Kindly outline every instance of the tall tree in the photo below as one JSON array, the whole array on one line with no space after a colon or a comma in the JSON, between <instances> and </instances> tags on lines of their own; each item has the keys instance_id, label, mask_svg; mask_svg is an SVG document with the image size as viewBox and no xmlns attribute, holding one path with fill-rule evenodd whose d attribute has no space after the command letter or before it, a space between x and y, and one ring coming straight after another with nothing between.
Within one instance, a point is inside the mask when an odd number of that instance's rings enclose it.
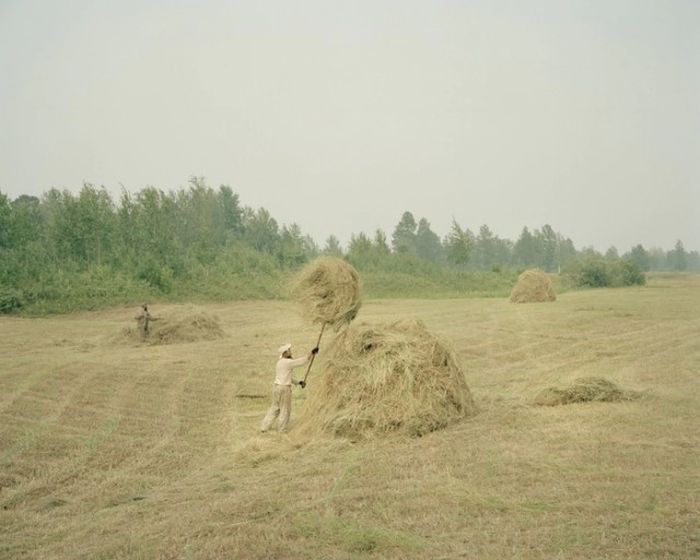
<instances>
[{"instance_id":1,"label":"tall tree","mask_svg":"<svg viewBox=\"0 0 700 560\"><path fill-rule=\"evenodd\" d=\"M537 262L537 253L536 240L530 232L527 227L524 227L519 237L514 246L513 253L513 262L516 266L527 267L535 266Z\"/></svg>"},{"instance_id":2,"label":"tall tree","mask_svg":"<svg viewBox=\"0 0 700 560\"><path fill-rule=\"evenodd\" d=\"M559 257L559 239L557 235L549 224L545 224L542 229L541 233L542 243L542 259L541 266L545 271L552 272L558 270L559 266L558 255Z\"/></svg>"},{"instance_id":3,"label":"tall tree","mask_svg":"<svg viewBox=\"0 0 700 560\"><path fill-rule=\"evenodd\" d=\"M324 248L322 252L324 255L338 257L342 257L343 253L342 248L338 239L335 235L331 234L327 239Z\"/></svg>"},{"instance_id":4,"label":"tall tree","mask_svg":"<svg viewBox=\"0 0 700 560\"><path fill-rule=\"evenodd\" d=\"M276 221L267 210L261 207L255 212L248 210L245 222L245 238L256 250L273 254L280 240L278 223Z\"/></svg>"},{"instance_id":5,"label":"tall tree","mask_svg":"<svg viewBox=\"0 0 700 560\"><path fill-rule=\"evenodd\" d=\"M462 229L453 217L451 231L446 237L444 244L448 262L458 267L465 268L469 262L473 248L473 244L467 231Z\"/></svg>"},{"instance_id":6,"label":"tall tree","mask_svg":"<svg viewBox=\"0 0 700 560\"><path fill-rule=\"evenodd\" d=\"M415 239L416 254L421 258L431 261L436 262L440 261L442 256L442 247L439 236L433 232L427 219L421 218L418 224Z\"/></svg>"},{"instance_id":7,"label":"tall tree","mask_svg":"<svg viewBox=\"0 0 700 560\"><path fill-rule=\"evenodd\" d=\"M475 250L476 263L479 268L486 270L494 266L496 259L496 240L494 234L486 224L483 224L480 228L476 241Z\"/></svg>"},{"instance_id":8,"label":"tall tree","mask_svg":"<svg viewBox=\"0 0 700 560\"><path fill-rule=\"evenodd\" d=\"M668 253L668 261L671 269L677 271L683 271L687 270L687 254L685 250L684 246L681 240L678 240L675 245L674 249Z\"/></svg>"},{"instance_id":9,"label":"tall tree","mask_svg":"<svg viewBox=\"0 0 700 560\"><path fill-rule=\"evenodd\" d=\"M383 230L377 229L375 232L374 241L374 245L375 249L379 255L389 255L390 251L388 244L386 235Z\"/></svg>"},{"instance_id":10,"label":"tall tree","mask_svg":"<svg viewBox=\"0 0 700 560\"><path fill-rule=\"evenodd\" d=\"M393 233L392 238L392 243L393 251L398 254L403 253L416 254L416 234L417 224L411 212L406 211L402 216Z\"/></svg>"},{"instance_id":11,"label":"tall tree","mask_svg":"<svg viewBox=\"0 0 700 560\"><path fill-rule=\"evenodd\" d=\"M649 259L648 254L644 247L640 243L632 248L630 252L627 256L635 261L641 270L645 272L649 270Z\"/></svg>"}]
</instances>

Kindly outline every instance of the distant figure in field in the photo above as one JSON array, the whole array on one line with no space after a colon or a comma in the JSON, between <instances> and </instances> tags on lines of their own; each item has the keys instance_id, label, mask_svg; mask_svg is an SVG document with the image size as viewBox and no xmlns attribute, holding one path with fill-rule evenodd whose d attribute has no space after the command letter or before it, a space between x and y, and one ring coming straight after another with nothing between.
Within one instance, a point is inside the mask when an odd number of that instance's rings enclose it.
<instances>
[{"instance_id":1,"label":"distant figure in field","mask_svg":"<svg viewBox=\"0 0 700 560\"><path fill-rule=\"evenodd\" d=\"M297 381L293 378L292 370L307 363L318 351L318 347L313 348L307 355L296 359L292 358L291 344L286 344L277 349L280 355L276 365L276 374L272 394L272 404L262 422L261 431L266 433L272 425L273 421L277 418L277 427L280 432L285 432L291 413L291 385L298 385L302 388L306 387L304 381Z\"/></svg>"},{"instance_id":2,"label":"distant figure in field","mask_svg":"<svg viewBox=\"0 0 700 560\"><path fill-rule=\"evenodd\" d=\"M137 328L141 339L144 340L147 338L149 331L149 323L158 319L153 317L152 317L148 309L148 305L144 303L135 318L137 322Z\"/></svg>"}]
</instances>

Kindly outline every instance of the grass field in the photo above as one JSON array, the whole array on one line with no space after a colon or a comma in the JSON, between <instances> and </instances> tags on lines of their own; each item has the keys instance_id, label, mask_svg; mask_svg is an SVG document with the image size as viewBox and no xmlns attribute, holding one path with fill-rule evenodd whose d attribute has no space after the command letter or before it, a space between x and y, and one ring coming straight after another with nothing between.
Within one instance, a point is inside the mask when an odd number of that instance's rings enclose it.
<instances>
[{"instance_id":1,"label":"grass field","mask_svg":"<svg viewBox=\"0 0 700 560\"><path fill-rule=\"evenodd\" d=\"M128 343L118 333L133 322L134 308L35 319L0 317L0 559L222 558L390 558L547 559L698 558L700 549L700 276L657 276L644 287L564 293L555 303L512 305L506 299L378 300L366 302L357 320L375 322L415 316L454 348L480 412L476 417L418 439L387 437L361 442L330 438L307 439L296 432L259 434L257 429L266 409L278 344L294 341L298 353L314 344L317 330L303 325L293 304L282 302L240 302L199 307L220 319L226 337L213 341L166 345ZM629 402L536 407L529 405L537 390L590 375L606 377L645 396ZM305 393L296 389L292 419L303 409ZM153 314L165 316L177 307L152 305ZM305 391L313 391L315 370Z\"/></svg>"}]
</instances>

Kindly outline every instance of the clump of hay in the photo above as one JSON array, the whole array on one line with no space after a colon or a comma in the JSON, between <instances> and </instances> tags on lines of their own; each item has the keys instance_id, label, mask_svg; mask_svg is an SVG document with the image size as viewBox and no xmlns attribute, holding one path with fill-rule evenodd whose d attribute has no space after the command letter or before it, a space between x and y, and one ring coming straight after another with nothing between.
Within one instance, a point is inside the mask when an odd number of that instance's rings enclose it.
<instances>
[{"instance_id":1,"label":"clump of hay","mask_svg":"<svg viewBox=\"0 0 700 560\"><path fill-rule=\"evenodd\" d=\"M313 261L303 268L296 277L292 289L292 295L302 307L302 312L311 322L323 325L328 324L337 331L344 326L348 325L356 316L361 306L361 290L359 276L356 270L349 264L342 259L327 257L322 257Z\"/></svg>"},{"instance_id":2,"label":"clump of hay","mask_svg":"<svg viewBox=\"0 0 700 560\"><path fill-rule=\"evenodd\" d=\"M510 300L513 303L529 303L555 301L556 297L550 278L546 273L538 269L528 269L520 274L515 285L512 290Z\"/></svg>"},{"instance_id":3,"label":"clump of hay","mask_svg":"<svg viewBox=\"0 0 700 560\"><path fill-rule=\"evenodd\" d=\"M549 387L544 389L535 396L533 403L539 406L553 406L587 402L612 402L628 400L632 400L640 396L637 392L622 389L614 383L604 378L596 377L583 377L575 380L570 387L564 388Z\"/></svg>"},{"instance_id":4,"label":"clump of hay","mask_svg":"<svg viewBox=\"0 0 700 560\"><path fill-rule=\"evenodd\" d=\"M404 320L392 324L376 326L363 325L350 327L336 338L323 365L323 373L309 389L310 393L300 420L302 429L309 428L353 438L396 432L419 436L444 427L450 423L475 414L476 409L462 372L452 352L430 333L420 321Z\"/></svg>"},{"instance_id":5,"label":"clump of hay","mask_svg":"<svg viewBox=\"0 0 700 560\"><path fill-rule=\"evenodd\" d=\"M218 317L214 316L194 307L187 308L168 312L161 315L154 313L154 319L149 324L149 333L143 342L147 344L158 345L172 344L212 340L223 338L224 332L220 325ZM136 326L124 329L123 336L132 341L142 341Z\"/></svg>"}]
</instances>

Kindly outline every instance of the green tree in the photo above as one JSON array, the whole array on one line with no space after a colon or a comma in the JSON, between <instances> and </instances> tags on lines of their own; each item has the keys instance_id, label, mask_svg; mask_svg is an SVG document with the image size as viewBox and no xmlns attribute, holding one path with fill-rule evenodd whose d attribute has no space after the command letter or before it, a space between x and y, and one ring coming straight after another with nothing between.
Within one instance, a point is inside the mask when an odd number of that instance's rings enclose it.
<instances>
[{"instance_id":1,"label":"green tree","mask_svg":"<svg viewBox=\"0 0 700 560\"><path fill-rule=\"evenodd\" d=\"M487 225L483 224L479 230L479 234L476 239L475 250L475 260L478 267L483 270L487 270L496 265L496 237Z\"/></svg>"},{"instance_id":2,"label":"green tree","mask_svg":"<svg viewBox=\"0 0 700 560\"><path fill-rule=\"evenodd\" d=\"M249 209L244 214L244 237L252 247L259 251L274 254L280 241L279 227L276 220L272 218L268 211L264 208L260 208L255 212Z\"/></svg>"},{"instance_id":3,"label":"green tree","mask_svg":"<svg viewBox=\"0 0 700 560\"><path fill-rule=\"evenodd\" d=\"M535 266L537 263L537 253L536 240L530 232L527 227L524 227L520 235L513 248L513 261L515 265L525 268Z\"/></svg>"},{"instance_id":4,"label":"green tree","mask_svg":"<svg viewBox=\"0 0 700 560\"><path fill-rule=\"evenodd\" d=\"M372 240L364 233L362 232L356 235L351 235L347 256L349 262L360 269L377 263L378 259L378 255Z\"/></svg>"},{"instance_id":5,"label":"green tree","mask_svg":"<svg viewBox=\"0 0 700 560\"><path fill-rule=\"evenodd\" d=\"M237 238L241 237L243 232L243 214L238 195L232 191L230 187L226 185L221 185L218 194L218 199L223 219L224 228L227 233Z\"/></svg>"},{"instance_id":6,"label":"green tree","mask_svg":"<svg viewBox=\"0 0 700 560\"><path fill-rule=\"evenodd\" d=\"M0 192L0 248L10 249L13 245L12 224L12 209L8 198L4 193Z\"/></svg>"},{"instance_id":7,"label":"green tree","mask_svg":"<svg viewBox=\"0 0 700 560\"><path fill-rule=\"evenodd\" d=\"M415 245L416 255L421 258L430 261L437 262L441 260L442 254L442 247L439 236L433 232L427 219L421 218L418 224L415 239Z\"/></svg>"},{"instance_id":8,"label":"green tree","mask_svg":"<svg viewBox=\"0 0 700 560\"><path fill-rule=\"evenodd\" d=\"M416 236L417 224L411 212L406 211L402 216L393 233L392 238L392 245L394 253L400 254L405 253L412 254L416 254Z\"/></svg>"},{"instance_id":9,"label":"green tree","mask_svg":"<svg viewBox=\"0 0 700 560\"><path fill-rule=\"evenodd\" d=\"M641 244L639 244L632 248L630 252L627 256L636 262L641 271L645 271L650 270L649 257L647 252Z\"/></svg>"},{"instance_id":10,"label":"green tree","mask_svg":"<svg viewBox=\"0 0 700 560\"><path fill-rule=\"evenodd\" d=\"M322 253L327 256L342 257L343 253L341 245L338 239L335 235L331 234L327 239L324 247Z\"/></svg>"},{"instance_id":11,"label":"green tree","mask_svg":"<svg viewBox=\"0 0 700 560\"><path fill-rule=\"evenodd\" d=\"M302 234L300 227L294 223L289 226L283 226L281 233L277 251L277 257L280 264L284 267L296 267L307 261L307 241Z\"/></svg>"},{"instance_id":12,"label":"green tree","mask_svg":"<svg viewBox=\"0 0 700 560\"><path fill-rule=\"evenodd\" d=\"M674 249L671 251L669 251L667 260L671 269L677 271L683 271L687 270L687 254L685 250L684 246L681 240L678 240L675 245Z\"/></svg>"},{"instance_id":13,"label":"green tree","mask_svg":"<svg viewBox=\"0 0 700 560\"><path fill-rule=\"evenodd\" d=\"M37 197L26 195L21 195L11 203L12 216L11 223L12 236L13 240L12 242L15 247L23 246L30 242L35 241L40 239L42 232L42 217L39 206L40 202Z\"/></svg>"},{"instance_id":14,"label":"green tree","mask_svg":"<svg viewBox=\"0 0 700 560\"><path fill-rule=\"evenodd\" d=\"M559 239L557 235L549 224L545 224L542 228L541 234L542 259L540 265L542 269L548 272L553 272L559 269L558 255L559 251Z\"/></svg>"},{"instance_id":15,"label":"green tree","mask_svg":"<svg viewBox=\"0 0 700 560\"><path fill-rule=\"evenodd\" d=\"M382 229L378 229L375 231L374 242L374 247L376 251L379 255L390 255L390 248L389 248L386 235Z\"/></svg>"},{"instance_id":16,"label":"green tree","mask_svg":"<svg viewBox=\"0 0 700 560\"><path fill-rule=\"evenodd\" d=\"M615 261L619 259L619 254L617 249L615 246L611 246L606 252L605 254L605 258L606 260Z\"/></svg>"},{"instance_id":17,"label":"green tree","mask_svg":"<svg viewBox=\"0 0 700 560\"><path fill-rule=\"evenodd\" d=\"M462 229L453 217L451 230L444 242L444 246L446 251L447 261L453 265L462 268L466 267L470 260L473 247L468 231Z\"/></svg>"}]
</instances>

